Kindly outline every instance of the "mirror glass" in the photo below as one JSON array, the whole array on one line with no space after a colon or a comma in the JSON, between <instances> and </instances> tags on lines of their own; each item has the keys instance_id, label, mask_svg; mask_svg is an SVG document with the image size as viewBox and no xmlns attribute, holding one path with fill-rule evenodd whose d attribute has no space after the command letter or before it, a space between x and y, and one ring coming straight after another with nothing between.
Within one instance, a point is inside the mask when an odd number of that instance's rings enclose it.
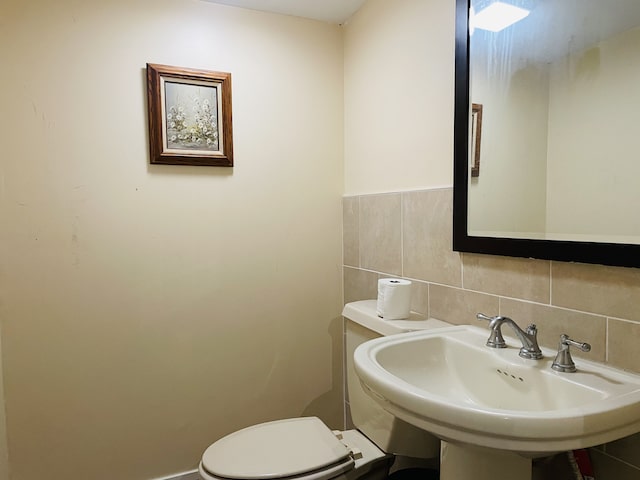
<instances>
[{"instance_id":1,"label":"mirror glass","mask_svg":"<svg viewBox=\"0 0 640 480\"><path fill-rule=\"evenodd\" d=\"M458 0L458 16L469 13L466 21L458 20L458 29L465 27L465 35L457 34L456 139L456 189L465 188L465 236L492 239L526 239L551 242L543 244L553 249L552 241L633 245L640 245L640 216L635 212L640 205L640 152L635 143L640 141L640 18L640 0ZM520 19L505 28L487 23L486 13L500 3L520 9ZM459 140L462 102L466 111L466 143ZM526 249L519 255L554 258L558 256L527 253ZM462 175L458 161L464 156L466 172ZM462 84L467 79L467 98ZM458 193L456 208L463 197ZM458 218L457 229L464 223Z\"/></svg>"}]
</instances>

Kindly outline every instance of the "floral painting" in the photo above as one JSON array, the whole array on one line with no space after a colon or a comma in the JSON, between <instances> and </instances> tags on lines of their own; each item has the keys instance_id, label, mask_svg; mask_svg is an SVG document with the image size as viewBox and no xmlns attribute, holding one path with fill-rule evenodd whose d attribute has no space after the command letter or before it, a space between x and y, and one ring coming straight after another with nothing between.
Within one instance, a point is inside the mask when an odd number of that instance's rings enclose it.
<instances>
[{"instance_id":1,"label":"floral painting","mask_svg":"<svg viewBox=\"0 0 640 480\"><path fill-rule=\"evenodd\" d=\"M232 111L231 106L231 73L153 64L147 64L147 86L149 117L149 134L151 164L215 166L233 167Z\"/></svg>"},{"instance_id":2,"label":"floral painting","mask_svg":"<svg viewBox=\"0 0 640 480\"><path fill-rule=\"evenodd\" d=\"M219 151L218 107L217 92L217 87L183 84L171 82L165 82L166 139L168 148L173 149L208 150Z\"/></svg>"}]
</instances>

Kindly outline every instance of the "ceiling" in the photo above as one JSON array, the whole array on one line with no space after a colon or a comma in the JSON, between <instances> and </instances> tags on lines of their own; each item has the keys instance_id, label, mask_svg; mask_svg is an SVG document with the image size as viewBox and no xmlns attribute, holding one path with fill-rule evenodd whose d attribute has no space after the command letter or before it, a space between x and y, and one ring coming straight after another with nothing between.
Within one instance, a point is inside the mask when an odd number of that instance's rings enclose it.
<instances>
[{"instance_id":1,"label":"ceiling","mask_svg":"<svg viewBox=\"0 0 640 480\"><path fill-rule=\"evenodd\" d=\"M214 3L250 9L274 13L296 16L337 24L343 24L359 9L366 0L204 0Z\"/></svg>"}]
</instances>

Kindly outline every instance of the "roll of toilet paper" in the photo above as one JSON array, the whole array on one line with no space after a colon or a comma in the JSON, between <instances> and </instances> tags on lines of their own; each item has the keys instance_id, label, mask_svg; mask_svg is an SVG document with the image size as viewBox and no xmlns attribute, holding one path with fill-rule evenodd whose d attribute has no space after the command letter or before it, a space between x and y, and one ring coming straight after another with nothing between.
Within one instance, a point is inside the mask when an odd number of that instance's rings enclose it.
<instances>
[{"instance_id":1,"label":"roll of toilet paper","mask_svg":"<svg viewBox=\"0 0 640 480\"><path fill-rule=\"evenodd\" d=\"M411 282L403 279L386 278L378 281L377 313L381 318L389 320L404 319L409 317L411 300Z\"/></svg>"}]
</instances>

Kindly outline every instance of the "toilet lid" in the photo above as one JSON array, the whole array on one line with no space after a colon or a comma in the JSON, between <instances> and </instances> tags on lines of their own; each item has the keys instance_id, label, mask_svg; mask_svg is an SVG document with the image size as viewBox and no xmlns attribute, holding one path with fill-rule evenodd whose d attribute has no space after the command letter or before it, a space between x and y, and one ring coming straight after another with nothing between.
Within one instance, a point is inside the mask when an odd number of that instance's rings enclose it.
<instances>
[{"instance_id":1,"label":"toilet lid","mask_svg":"<svg viewBox=\"0 0 640 480\"><path fill-rule=\"evenodd\" d=\"M304 417L264 423L246 428L226 436L212 444L203 454L202 465L205 470L218 477L224 477L232 479L268 479L300 475L340 463L348 463L349 469L353 463L349 449L341 443L326 425L316 417Z\"/></svg>"}]
</instances>

